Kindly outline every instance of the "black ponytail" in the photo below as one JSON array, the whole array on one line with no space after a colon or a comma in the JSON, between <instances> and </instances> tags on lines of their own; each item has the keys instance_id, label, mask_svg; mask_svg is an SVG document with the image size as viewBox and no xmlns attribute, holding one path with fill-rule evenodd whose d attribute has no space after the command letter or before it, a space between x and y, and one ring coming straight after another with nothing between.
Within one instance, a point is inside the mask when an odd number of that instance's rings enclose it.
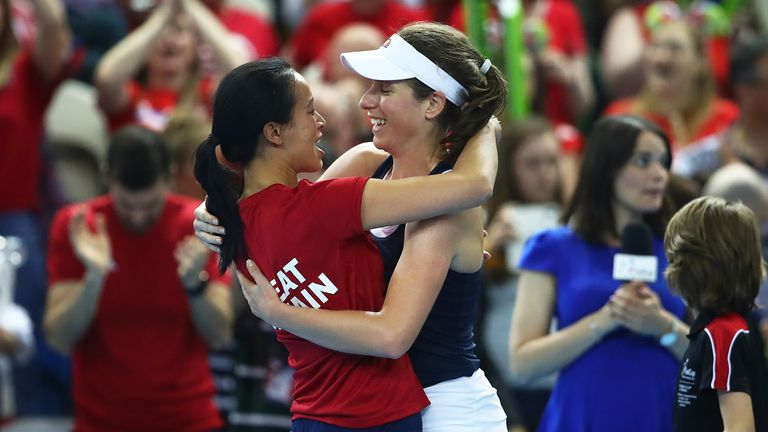
<instances>
[{"instance_id":1,"label":"black ponytail","mask_svg":"<svg viewBox=\"0 0 768 432\"><path fill-rule=\"evenodd\" d=\"M198 148L195 155L194 175L207 194L206 207L209 213L217 217L221 226L226 230L221 247L219 270L223 272L235 259L246 256L245 240L243 236L243 222L240 217L238 202L243 191L243 179L239 174L219 163L217 156L217 146L226 161L246 167L258 153L260 143L263 139L263 127L270 122L284 124L290 122L295 102L295 71L284 59L270 58L244 64L236 68L224 77L220 83L215 96L213 108L212 133Z\"/></svg>"},{"instance_id":2,"label":"black ponytail","mask_svg":"<svg viewBox=\"0 0 768 432\"><path fill-rule=\"evenodd\" d=\"M207 211L217 217L221 226L225 227L226 233L220 246L219 270L222 274L237 256L242 256L245 249L243 235L242 222L239 212L238 200L242 189L242 183L234 172L227 170L219 164L216 154L216 144L214 135L209 135L198 148L195 155L194 173L202 188L207 192L206 207Z\"/></svg>"}]
</instances>

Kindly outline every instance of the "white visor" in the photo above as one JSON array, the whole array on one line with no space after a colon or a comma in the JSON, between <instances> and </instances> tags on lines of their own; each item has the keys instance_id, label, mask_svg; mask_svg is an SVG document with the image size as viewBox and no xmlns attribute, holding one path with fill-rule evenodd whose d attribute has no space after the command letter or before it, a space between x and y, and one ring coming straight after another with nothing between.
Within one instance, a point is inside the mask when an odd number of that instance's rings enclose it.
<instances>
[{"instance_id":1,"label":"white visor","mask_svg":"<svg viewBox=\"0 0 768 432\"><path fill-rule=\"evenodd\" d=\"M468 94L467 90L457 81L398 35L394 34L378 49L372 50L342 53L340 57L345 67L369 79L379 81L392 81L416 78L421 82L434 90L443 92L448 100L460 108L464 103Z\"/></svg>"}]
</instances>

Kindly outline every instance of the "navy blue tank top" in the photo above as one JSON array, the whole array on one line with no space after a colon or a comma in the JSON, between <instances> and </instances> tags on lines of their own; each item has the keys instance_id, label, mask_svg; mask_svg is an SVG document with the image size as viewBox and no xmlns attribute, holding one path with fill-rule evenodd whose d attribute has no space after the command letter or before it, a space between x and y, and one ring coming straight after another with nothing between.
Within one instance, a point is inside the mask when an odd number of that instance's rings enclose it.
<instances>
[{"instance_id":1,"label":"navy blue tank top","mask_svg":"<svg viewBox=\"0 0 768 432\"><path fill-rule=\"evenodd\" d=\"M461 377L471 376L479 367L479 359L475 353L474 326L476 311L481 288L482 274L481 269L474 273L461 273L449 270L439 294L420 332L408 353L417 376L424 388L441 382ZM383 259L385 280L388 284L403 249L405 229L405 225L399 225L395 231L385 238L372 236L380 251ZM393 161L390 156L377 170L372 177L383 178L392 169ZM440 162L429 175L438 174L452 168L449 164Z\"/></svg>"}]
</instances>

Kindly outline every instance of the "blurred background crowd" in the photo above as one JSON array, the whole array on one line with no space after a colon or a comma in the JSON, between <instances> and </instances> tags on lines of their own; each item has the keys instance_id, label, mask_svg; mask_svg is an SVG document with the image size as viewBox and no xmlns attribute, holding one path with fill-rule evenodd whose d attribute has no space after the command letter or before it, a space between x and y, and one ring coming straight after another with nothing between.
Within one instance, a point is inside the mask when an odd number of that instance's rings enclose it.
<instances>
[{"instance_id":1,"label":"blurred background crowd","mask_svg":"<svg viewBox=\"0 0 768 432\"><path fill-rule=\"evenodd\" d=\"M204 197L192 174L192 153L210 131L210 109L219 78L248 60L280 55L288 59L310 81L317 109L327 120L321 145L325 150L326 165L354 145L371 139L371 124L357 102L370 84L344 68L338 59L341 52L374 49L405 23L425 20L443 22L464 31L469 25L465 13L473 1L435 0L0 0L0 413L0 418L9 429L42 418L66 419L72 416L72 376L69 356L50 346L44 331L49 283L46 267L52 219L58 209L108 192L108 148L115 135L137 125L149 130L167 150L168 189L199 201ZM486 265L486 286L475 334L486 372L502 397L511 431L535 431L557 375L523 383L510 372L509 335L519 273L517 266L525 241L537 231L557 226L560 212L568 206L581 173L586 137L597 120L609 114L635 114L654 122L669 136L673 155L666 193L677 208L699 195L714 195L744 202L756 213L768 249L768 2L761 0L684 1L606 0L522 0L524 53L520 58L524 80L513 88L523 92L526 114L502 119L499 172L493 199L487 204L486 247L493 255ZM227 336L209 344L208 361L224 430L288 431L291 375L284 348L276 342L271 328L250 313L238 288L228 296ZM503 70L508 52L503 2L484 2L481 37L488 57ZM754 314L764 338L768 338L768 312L763 308ZM768 290L761 291L762 305L768 304Z\"/></svg>"}]
</instances>

